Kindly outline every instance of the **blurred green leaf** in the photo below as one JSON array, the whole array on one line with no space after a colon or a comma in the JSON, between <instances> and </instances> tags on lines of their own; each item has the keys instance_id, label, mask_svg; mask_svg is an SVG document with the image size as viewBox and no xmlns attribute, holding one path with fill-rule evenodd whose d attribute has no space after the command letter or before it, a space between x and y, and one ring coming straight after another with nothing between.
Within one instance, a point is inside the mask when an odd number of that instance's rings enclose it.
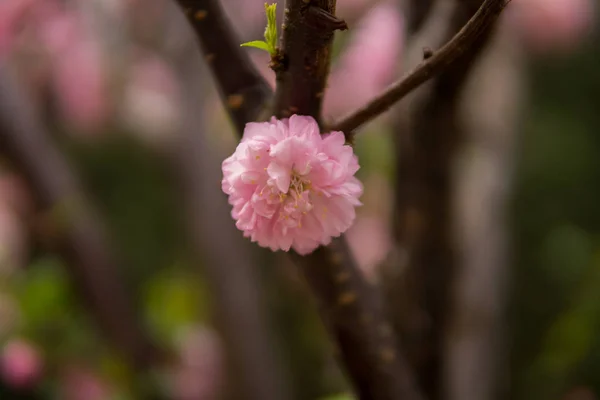
<instances>
[{"instance_id":1,"label":"blurred green leaf","mask_svg":"<svg viewBox=\"0 0 600 400\"><path fill-rule=\"evenodd\" d=\"M194 323L203 318L207 318L207 301L203 284L196 276L192 276L190 272L179 271L173 269L159 272L146 283L145 292L145 303L149 322L160 339L170 341L180 328Z\"/></svg>"},{"instance_id":2,"label":"blurred green leaf","mask_svg":"<svg viewBox=\"0 0 600 400\"><path fill-rule=\"evenodd\" d=\"M72 299L68 280L60 262L54 258L45 258L36 261L28 267L26 273L21 276L16 286L16 294L24 319L31 325L41 326L47 324L52 324L65 318L65 312L68 308Z\"/></svg>"}]
</instances>

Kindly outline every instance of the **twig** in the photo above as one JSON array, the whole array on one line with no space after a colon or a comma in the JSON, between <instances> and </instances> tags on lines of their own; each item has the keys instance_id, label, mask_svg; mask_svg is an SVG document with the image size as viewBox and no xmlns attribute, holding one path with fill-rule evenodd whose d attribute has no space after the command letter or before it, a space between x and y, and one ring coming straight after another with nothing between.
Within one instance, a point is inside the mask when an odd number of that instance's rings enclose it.
<instances>
[{"instance_id":1,"label":"twig","mask_svg":"<svg viewBox=\"0 0 600 400\"><path fill-rule=\"evenodd\" d=\"M55 229L56 243L61 254L64 258L75 287L89 307L101 326L117 348L138 368L145 368L165 361L165 357L152 343L143 330L132 301L122 284L123 280L118 273L113 253L100 220L86 199L67 161L53 143L30 105L18 90L6 68L2 67L0 71L0 150L24 177L41 211L47 212Z\"/></svg>"},{"instance_id":2,"label":"twig","mask_svg":"<svg viewBox=\"0 0 600 400\"><path fill-rule=\"evenodd\" d=\"M428 58L422 62L418 66L397 82L393 84L383 93L363 107L351 113L338 122L331 125L331 130L346 132L347 137L351 138L355 129L383 113L409 93L434 76L442 71L468 50L487 27L495 21L510 0L486 0L479 9L461 30L445 45Z\"/></svg>"},{"instance_id":3,"label":"twig","mask_svg":"<svg viewBox=\"0 0 600 400\"><path fill-rule=\"evenodd\" d=\"M310 288L319 303L322 318L339 349L339 356L359 397L364 400L421 399L397 345L394 333L384 314L382 305L377 291L367 283L358 268L345 240L342 236L327 247L322 247L304 258L294 253L291 257L301 269ZM279 117L286 117L292 114L309 115L320 121L322 97L329 68L331 43L335 29L346 27L343 22L334 17L335 0L318 0L307 3L302 0L291 0L286 3L282 55L284 62L277 71L277 85L275 105L275 114Z\"/></svg>"},{"instance_id":4,"label":"twig","mask_svg":"<svg viewBox=\"0 0 600 400\"><path fill-rule=\"evenodd\" d=\"M208 64L216 80L222 100L240 136L246 123L255 120L267 106L272 94L270 87L253 65L246 52L240 48L241 41L238 40L218 0L177 0L193 28L200 42L205 60Z\"/></svg>"}]
</instances>

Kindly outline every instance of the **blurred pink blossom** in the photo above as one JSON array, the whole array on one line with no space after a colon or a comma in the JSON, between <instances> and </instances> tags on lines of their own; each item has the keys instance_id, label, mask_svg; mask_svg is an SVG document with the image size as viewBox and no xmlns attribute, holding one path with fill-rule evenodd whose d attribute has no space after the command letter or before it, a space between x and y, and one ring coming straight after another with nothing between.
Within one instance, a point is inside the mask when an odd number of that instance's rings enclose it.
<instances>
[{"instance_id":1,"label":"blurred pink blossom","mask_svg":"<svg viewBox=\"0 0 600 400\"><path fill-rule=\"evenodd\" d=\"M99 41L94 35L89 25L84 22L82 14L57 0L5 0L1 6L8 8L9 14L0 16L0 55L13 55L18 65L25 65L29 70L42 63L30 58L47 59L48 74L39 75L50 80L49 84L58 103L58 107L66 121L81 131L95 131L108 118L109 110L106 73ZM10 8L12 3L21 3L20 8L15 5ZM24 50L30 54L24 59L20 60L25 55Z\"/></svg>"},{"instance_id":2,"label":"blurred pink blossom","mask_svg":"<svg viewBox=\"0 0 600 400\"><path fill-rule=\"evenodd\" d=\"M140 58L133 64L123 98L122 110L124 122L140 137L153 143L161 143L172 137L177 130L180 119L180 87L171 67L163 60L155 56L147 55Z\"/></svg>"},{"instance_id":3,"label":"blurred pink blossom","mask_svg":"<svg viewBox=\"0 0 600 400\"><path fill-rule=\"evenodd\" d=\"M536 53L565 52L572 51L591 31L595 21L595 0L514 0L507 9L507 16L508 22L517 28L526 45Z\"/></svg>"},{"instance_id":4,"label":"blurred pink blossom","mask_svg":"<svg viewBox=\"0 0 600 400\"><path fill-rule=\"evenodd\" d=\"M163 0L121 0L123 3L124 15L129 24L134 36L144 41L152 42L156 40L157 36L161 35L164 31L165 25L165 17L169 15L169 9L172 5ZM139 11L143 8L143 12Z\"/></svg>"},{"instance_id":5,"label":"blurred pink blossom","mask_svg":"<svg viewBox=\"0 0 600 400\"><path fill-rule=\"evenodd\" d=\"M60 385L61 400L105 400L111 398L112 392L108 384L101 379L97 374L83 366L73 365L66 367L61 376Z\"/></svg>"},{"instance_id":6,"label":"blurred pink blossom","mask_svg":"<svg viewBox=\"0 0 600 400\"><path fill-rule=\"evenodd\" d=\"M223 355L220 341L213 331L200 327L191 327L181 332L178 345L181 356L181 363L173 372L173 392L175 400L211 400L216 398L223 379Z\"/></svg>"},{"instance_id":7,"label":"blurred pink blossom","mask_svg":"<svg viewBox=\"0 0 600 400\"><path fill-rule=\"evenodd\" d=\"M383 1L375 7L364 17L351 40L350 44L332 73L325 96L325 115L336 117L361 105L378 94L393 78L401 58L402 46L403 18L395 5Z\"/></svg>"},{"instance_id":8,"label":"blurred pink blossom","mask_svg":"<svg viewBox=\"0 0 600 400\"><path fill-rule=\"evenodd\" d=\"M391 247L391 236L390 238L388 227L383 219L376 217L358 216L355 223L347 233L347 237L355 255L358 263L362 270L370 276L373 276L374 268L385 259Z\"/></svg>"},{"instance_id":9,"label":"blurred pink blossom","mask_svg":"<svg viewBox=\"0 0 600 400\"><path fill-rule=\"evenodd\" d=\"M382 0L346 0L338 2L336 9L336 15L348 22L350 26L350 29L353 29L352 23L357 19L362 18L366 14L370 8L377 6Z\"/></svg>"},{"instance_id":10,"label":"blurred pink blossom","mask_svg":"<svg viewBox=\"0 0 600 400\"><path fill-rule=\"evenodd\" d=\"M38 33L46 52L51 55L60 52L66 52L71 44L79 39L78 35L81 30L79 23L78 14L73 10L63 10L56 4L52 2L45 2L43 8L38 8L36 11L37 18L35 18Z\"/></svg>"},{"instance_id":11,"label":"blurred pink blossom","mask_svg":"<svg viewBox=\"0 0 600 400\"><path fill-rule=\"evenodd\" d=\"M21 26L28 15L28 13L39 0L5 0L0 3L0 61L5 57L15 44L15 39L19 31Z\"/></svg>"},{"instance_id":12,"label":"blurred pink blossom","mask_svg":"<svg viewBox=\"0 0 600 400\"><path fill-rule=\"evenodd\" d=\"M15 388L26 388L34 385L41 376L42 372L42 360L38 351L32 344L25 340L21 339L12 339L4 345L0 359L0 374L8 386Z\"/></svg>"},{"instance_id":13,"label":"blurred pink blossom","mask_svg":"<svg viewBox=\"0 0 600 400\"><path fill-rule=\"evenodd\" d=\"M378 174L371 174L364 179L365 189L365 194L362 198L364 205L357 217L355 224L347 232L348 241L360 267L368 277L374 278L376 273L375 268L385 259L392 247L392 240L390 228L390 221L392 217L392 205L391 200L393 196L392 189L387 179Z\"/></svg>"},{"instance_id":14,"label":"blurred pink blossom","mask_svg":"<svg viewBox=\"0 0 600 400\"><path fill-rule=\"evenodd\" d=\"M264 7L265 0L223 0L221 1L227 15L230 19L238 34L241 34L241 42L252 40L258 40L262 39L262 35L266 24L266 17ZM282 16L283 4L281 1L278 8L278 14ZM270 0L269 3L278 2L274 0ZM255 34L261 35L254 38Z\"/></svg>"},{"instance_id":15,"label":"blurred pink blossom","mask_svg":"<svg viewBox=\"0 0 600 400\"><path fill-rule=\"evenodd\" d=\"M92 132L96 131L102 126L109 116L109 108L106 77L102 62L102 55L95 42L85 42L73 43L67 51L55 57L54 62L54 92L64 117L69 123L73 124L75 128L81 131Z\"/></svg>"},{"instance_id":16,"label":"blurred pink blossom","mask_svg":"<svg viewBox=\"0 0 600 400\"><path fill-rule=\"evenodd\" d=\"M100 43L86 26L82 14L74 10L48 7L47 14L40 22L40 37L52 61L52 85L63 117L78 130L88 132L97 130L109 116L107 73Z\"/></svg>"}]
</instances>

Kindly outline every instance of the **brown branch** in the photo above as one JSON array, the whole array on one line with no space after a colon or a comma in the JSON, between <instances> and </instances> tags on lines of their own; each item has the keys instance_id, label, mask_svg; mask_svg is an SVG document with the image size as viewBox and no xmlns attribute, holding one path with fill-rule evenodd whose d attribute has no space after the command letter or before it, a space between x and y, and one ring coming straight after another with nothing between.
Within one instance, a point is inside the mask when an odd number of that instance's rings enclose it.
<instances>
[{"instance_id":1,"label":"brown branch","mask_svg":"<svg viewBox=\"0 0 600 400\"><path fill-rule=\"evenodd\" d=\"M222 160L219 149L212 148L206 126L209 118L206 114L207 88L210 78L208 69L199 53L194 52L197 43L176 3L168 3L160 22L164 29L156 32L155 36L150 38L151 46L165 57L174 68L182 87L181 96L180 123L175 140L163 160L176 184L181 200L180 215L185 222L187 244L192 266L199 270L207 284L211 295L210 308L215 325L223 341L227 386L221 388L218 398L242 398L246 400L285 400L289 398L289 388L286 370L278 358L275 334L272 332L264 298L265 290L255 258L254 248L245 240L232 222L229 208L220 188L220 164Z\"/></svg>"},{"instance_id":2,"label":"brown branch","mask_svg":"<svg viewBox=\"0 0 600 400\"><path fill-rule=\"evenodd\" d=\"M179 180L183 194L186 219L189 231L190 241L197 259L202 261L202 268L214 298L213 307L217 326L225 342L231 383L228 395L232 398L243 398L249 400L287 400L290 396L285 370L276 356L273 334L269 329L270 325L266 313L258 266L254 261L256 255L253 249L231 222L230 210L220 190L220 158L218 153L211 150L208 135L201 130L204 126L203 100L206 96L205 79L201 73L204 69L199 58L190 57L184 46L171 56L180 75L185 82L181 132L176 150L172 155L171 163ZM186 42L188 37L181 37L181 42ZM174 25L179 21L173 18Z\"/></svg>"},{"instance_id":3,"label":"brown branch","mask_svg":"<svg viewBox=\"0 0 600 400\"><path fill-rule=\"evenodd\" d=\"M400 257L389 264L385 280L390 300L395 306L395 324L409 350L408 357L428 398L433 400L443 398L443 369L445 361L444 347L446 343L451 300L451 290L456 281L457 267L455 241L452 235L453 224L452 215L453 174L457 151L464 139L464 131L458 113L462 91L474 63L492 35L495 23L486 26L468 50L427 87L422 87L398 110L395 130L401 134L395 135L397 150L397 175L395 221L395 236ZM459 29L478 9L470 4L460 3L453 8L446 36ZM432 26L431 34L440 35L438 27ZM448 18L446 9L438 8L439 13ZM438 18L437 12L431 15L432 20Z\"/></svg>"},{"instance_id":4,"label":"brown branch","mask_svg":"<svg viewBox=\"0 0 600 400\"><path fill-rule=\"evenodd\" d=\"M309 3L302 0L286 1L285 18L283 29L282 63L276 68L277 86L275 95L274 114L280 117L287 117L293 114L310 115L320 122L325 83L329 72L332 41L334 30L346 28L345 22L335 17L335 0L315 0Z\"/></svg>"},{"instance_id":5,"label":"brown branch","mask_svg":"<svg viewBox=\"0 0 600 400\"><path fill-rule=\"evenodd\" d=\"M265 110L272 95L270 87L253 65L246 52L240 48L241 41L237 39L233 29L223 9L218 0L177 0L194 30L202 48L205 60L208 64L217 82L219 92L238 133L242 134L246 122L257 120L262 111Z\"/></svg>"},{"instance_id":6,"label":"brown branch","mask_svg":"<svg viewBox=\"0 0 600 400\"><path fill-rule=\"evenodd\" d=\"M331 125L331 130L346 132L347 138L352 138L355 129L381 114L412 91L445 69L467 51L476 43L477 39L498 17L510 0L485 0L479 9L460 31L445 45L428 58L422 62L418 66L397 82L393 84L383 93L363 107L351 113L338 122Z\"/></svg>"},{"instance_id":7,"label":"brown branch","mask_svg":"<svg viewBox=\"0 0 600 400\"><path fill-rule=\"evenodd\" d=\"M0 67L0 151L25 179L41 211L46 213L54 229L53 236L59 251L64 258L75 287L104 331L118 349L139 369L165 361L164 355L154 346L142 327L131 299L116 268L115 258L98 215L86 199L68 163L55 145L37 117L32 107L20 93L6 67Z\"/></svg>"},{"instance_id":8,"label":"brown branch","mask_svg":"<svg viewBox=\"0 0 600 400\"><path fill-rule=\"evenodd\" d=\"M422 400L411 374L399 350L394 331L385 314L384 308L376 288L366 282L349 249L346 241L343 237L334 240L332 244L318 249L308 256L304 257L292 253L292 259L299 265L312 292L316 297L322 318L333 339L338 351L337 355L348 373L352 384L361 400Z\"/></svg>"},{"instance_id":9,"label":"brown branch","mask_svg":"<svg viewBox=\"0 0 600 400\"><path fill-rule=\"evenodd\" d=\"M322 318L339 349L339 357L349 376L351 382L362 400L421 399L399 350L392 327L387 321L377 290L368 284L358 268L343 236L327 247L321 247L305 258L293 253L292 258L301 269L310 288L319 303ZM275 116L282 118L292 114L309 115L320 121L323 93L329 68L333 30L346 27L343 22L334 17L335 0L320 0L308 2L301 0L291 0L286 3L282 53L282 63L277 70L277 85L275 105Z\"/></svg>"},{"instance_id":10,"label":"brown branch","mask_svg":"<svg viewBox=\"0 0 600 400\"><path fill-rule=\"evenodd\" d=\"M452 295L452 305L447 332L444 358L445 392L442 398L450 400L506 398L508 393L504 385L507 368L507 349L505 319L509 262L507 212L512 190L512 182L518 125L523 115L523 57L507 24L498 31L473 70L465 87L460 114L464 122L465 142L459 153L460 161L456 164L453 203L454 234L457 250L458 269Z\"/></svg>"},{"instance_id":11,"label":"brown branch","mask_svg":"<svg viewBox=\"0 0 600 400\"><path fill-rule=\"evenodd\" d=\"M198 118L188 119L176 159L187 204L187 220L191 236L191 242L198 258L204 261L202 266L214 298L215 317L217 325L225 340L232 381L239 384L237 388L231 388L233 397L251 400L285 400L290 398L288 383L283 369L277 357L273 334L269 329L259 274L259 265L255 262L256 254L232 223L228 206L225 200L219 193L218 180L220 175L219 160L209 149L208 141L198 129Z\"/></svg>"},{"instance_id":12,"label":"brown branch","mask_svg":"<svg viewBox=\"0 0 600 400\"><path fill-rule=\"evenodd\" d=\"M399 0L404 12L405 17L406 15L407 29L408 33L411 34L418 31L426 20L430 12L434 5L434 0Z\"/></svg>"}]
</instances>

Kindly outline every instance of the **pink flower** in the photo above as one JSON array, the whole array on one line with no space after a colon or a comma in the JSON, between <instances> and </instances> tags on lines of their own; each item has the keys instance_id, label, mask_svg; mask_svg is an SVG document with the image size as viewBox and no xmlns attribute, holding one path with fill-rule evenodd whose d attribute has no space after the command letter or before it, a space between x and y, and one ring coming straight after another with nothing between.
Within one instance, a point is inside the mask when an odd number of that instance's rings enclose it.
<instances>
[{"instance_id":1,"label":"pink flower","mask_svg":"<svg viewBox=\"0 0 600 400\"><path fill-rule=\"evenodd\" d=\"M177 344L180 362L172 371L172 398L178 400L206 400L219 398L218 394L223 383L224 362L223 358L222 345L216 332L200 326L184 327L177 339Z\"/></svg>"},{"instance_id":2,"label":"pink flower","mask_svg":"<svg viewBox=\"0 0 600 400\"><path fill-rule=\"evenodd\" d=\"M403 18L396 5L385 2L373 7L360 22L350 43L338 62L329 81L330 90L326 91L324 108L327 116L338 116L346 113L370 100L377 95L392 81L401 59L402 45ZM368 63L363 62L368 59Z\"/></svg>"},{"instance_id":3,"label":"pink flower","mask_svg":"<svg viewBox=\"0 0 600 400\"><path fill-rule=\"evenodd\" d=\"M42 371L42 362L41 357L35 347L27 341L19 339L13 339L4 346L0 359L0 369L1 375L7 384L14 388L24 388L33 385L41 375Z\"/></svg>"},{"instance_id":4,"label":"pink flower","mask_svg":"<svg viewBox=\"0 0 600 400\"><path fill-rule=\"evenodd\" d=\"M60 398L66 400L102 400L110 398L114 398L113 390L96 372L82 365L73 364L65 367L61 374L59 390Z\"/></svg>"},{"instance_id":5,"label":"pink flower","mask_svg":"<svg viewBox=\"0 0 600 400\"><path fill-rule=\"evenodd\" d=\"M596 2L592 0L521 0L508 7L506 16L510 25L514 26L528 48L537 54L554 53L568 53L574 51L581 42L592 33L596 20Z\"/></svg>"},{"instance_id":6,"label":"pink flower","mask_svg":"<svg viewBox=\"0 0 600 400\"><path fill-rule=\"evenodd\" d=\"M321 136L317 122L311 117L294 115L288 119L278 120L272 117L271 122L247 124L241 141L234 154L225 160L222 165L223 172L222 189L229 197L229 202L233 207L232 216L237 221L236 226L255 242L274 251L279 250L287 251L292 248L301 255L309 254L320 245L328 245L332 238L340 235L351 226L355 218L355 207L361 205L359 199L363 190L362 184L354 175L360 167L352 148L346 144L343 132L334 132Z\"/></svg>"}]
</instances>

